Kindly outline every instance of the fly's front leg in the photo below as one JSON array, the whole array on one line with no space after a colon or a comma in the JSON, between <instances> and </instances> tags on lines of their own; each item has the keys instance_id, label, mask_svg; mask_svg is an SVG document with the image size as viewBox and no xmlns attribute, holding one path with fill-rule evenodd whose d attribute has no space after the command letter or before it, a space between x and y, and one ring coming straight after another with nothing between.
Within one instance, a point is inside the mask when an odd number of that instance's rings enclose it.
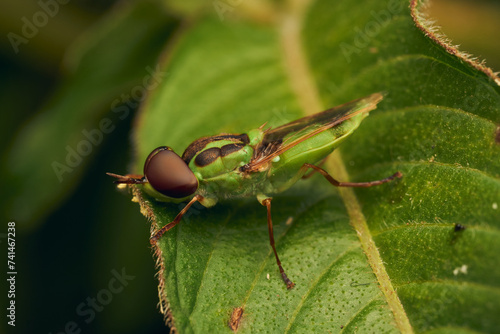
<instances>
[{"instance_id":1,"label":"fly's front leg","mask_svg":"<svg viewBox=\"0 0 500 334\"><path fill-rule=\"evenodd\" d=\"M261 200L258 195L259 202L263 205L266 206L267 210L268 232L269 232L270 244L273 250L279 270L283 280L285 283L288 289L292 289L295 285L287 276L283 268L275 247L275 244L273 232L273 228L271 212L271 202L272 198L265 198Z\"/></svg>"},{"instance_id":2,"label":"fly's front leg","mask_svg":"<svg viewBox=\"0 0 500 334\"><path fill-rule=\"evenodd\" d=\"M307 163L305 163L302 168L306 169L310 168L324 176L332 185L339 187L370 187L378 185L389 182L396 178L402 178L402 173L398 171L394 174L384 179L366 182L341 182L334 179L328 172L321 168L317 166Z\"/></svg>"},{"instance_id":3,"label":"fly's front leg","mask_svg":"<svg viewBox=\"0 0 500 334\"><path fill-rule=\"evenodd\" d=\"M164 226L159 230L150 238L150 242L151 244L155 244L159 238L161 238L163 234L175 226L179 223L183 216L194 203L198 201L203 201L204 197L200 195L195 195L190 201L178 214L173 221L168 224Z\"/></svg>"}]
</instances>

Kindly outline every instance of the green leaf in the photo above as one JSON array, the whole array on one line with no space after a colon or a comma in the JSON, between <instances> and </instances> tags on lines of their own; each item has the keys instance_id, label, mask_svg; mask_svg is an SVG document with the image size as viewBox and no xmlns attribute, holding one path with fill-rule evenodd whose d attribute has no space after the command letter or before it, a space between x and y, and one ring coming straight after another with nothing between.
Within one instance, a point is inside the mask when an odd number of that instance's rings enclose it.
<instances>
[{"instance_id":1,"label":"green leaf","mask_svg":"<svg viewBox=\"0 0 500 334\"><path fill-rule=\"evenodd\" d=\"M9 151L4 158L6 167L4 172L7 182L5 189L9 189L10 198L3 203L7 217L16 217L23 227L33 227L46 215L76 186L92 156L109 134L127 118L144 97L140 95L141 91L146 91L151 80L145 82L156 70L155 65L159 54L175 23L173 19L166 16L161 7L149 1L143 3L118 6L88 33L81 38L68 53L66 67L69 73L45 108L20 130Z\"/></svg>"},{"instance_id":2,"label":"green leaf","mask_svg":"<svg viewBox=\"0 0 500 334\"><path fill-rule=\"evenodd\" d=\"M180 224L163 236L156 251L160 261L160 287L168 321L181 332L231 332L228 323L235 308L244 308L238 332L424 332L496 332L500 330L500 276L499 255L500 149L497 126L500 122L500 90L490 72L466 59L451 55L420 19L413 21L407 1L366 1L358 2L318 0L306 7L294 2L275 8L275 21L263 24L249 21L222 22L215 18L200 19L184 30L163 67L170 75L146 102L135 131L136 154L133 172L141 172L145 157L157 146L168 145L180 154L194 138L226 132L241 133L267 122L271 127L381 90L388 95L326 164L332 175L340 180L365 181L383 178L400 169L404 179L370 189L335 189L318 175L296 184L291 190L274 197L272 211L277 249L287 274L297 285L288 292L280 277L268 240L265 209L255 199L227 200L210 209L194 206ZM161 227L172 220L184 205L160 203L138 191L134 191L145 215ZM467 229L455 232L457 222Z\"/></svg>"}]
</instances>

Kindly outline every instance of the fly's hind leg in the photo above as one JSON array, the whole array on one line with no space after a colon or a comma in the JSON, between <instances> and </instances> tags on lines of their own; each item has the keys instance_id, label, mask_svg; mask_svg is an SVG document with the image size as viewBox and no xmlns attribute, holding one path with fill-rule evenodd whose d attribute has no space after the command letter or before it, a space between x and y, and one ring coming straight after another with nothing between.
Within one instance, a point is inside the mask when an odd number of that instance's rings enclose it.
<instances>
[{"instance_id":1,"label":"fly's hind leg","mask_svg":"<svg viewBox=\"0 0 500 334\"><path fill-rule=\"evenodd\" d=\"M389 182L396 178L401 178L403 174L399 171L388 177L380 180L371 181L367 182L341 182L334 179L328 172L321 168L317 166L307 163L306 163L301 167L306 170L310 168L324 176L332 185L339 187L370 187L378 185Z\"/></svg>"},{"instance_id":2,"label":"fly's hind leg","mask_svg":"<svg viewBox=\"0 0 500 334\"><path fill-rule=\"evenodd\" d=\"M279 270L283 280L285 283L288 289L292 289L295 285L287 276L283 268L275 247L275 244L273 232L273 228L271 212L271 202L272 198L267 198L259 196L258 195L258 199L261 204L267 208L267 215L268 229L270 241L270 244L273 250Z\"/></svg>"},{"instance_id":3,"label":"fly's hind leg","mask_svg":"<svg viewBox=\"0 0 500 334\"><path fill-rule=\"evenodd\" d=\"M311 177L316 171L314 169L310 171L308 172L310 173L305 173L302 177L302 179L307 179ZM319 165L323 165L326 161L328 157L325 157L325 158L321 160L318 164ZM308 169L310 167L305 168ZM302 167L304 168L306 167Z\"/></svg>"},{"instance_id":4,"label":"fly's hind leg","mask_svg":"<svg viewBox=\"0 0 500 334\"><path fill-rule=\"evenodd\" d=\"M203 201L204 197L200 195L195 195L188 203L177 215L173 221L168 224L164 226L159 230L150 238L150 242L151 244L155 244L162 236L162 235L175 226L179 223L183 216L194 203L198 201Z\"/></svg>"}]
</instances>

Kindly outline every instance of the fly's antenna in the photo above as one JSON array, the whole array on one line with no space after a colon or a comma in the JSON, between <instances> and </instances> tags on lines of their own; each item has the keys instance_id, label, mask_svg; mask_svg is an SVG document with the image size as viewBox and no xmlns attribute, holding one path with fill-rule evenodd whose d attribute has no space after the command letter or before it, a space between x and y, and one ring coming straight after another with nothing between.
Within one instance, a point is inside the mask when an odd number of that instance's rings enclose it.
<instances>
[{"instance_id":1,"label":"fly's antenna","mask_svg":"<svg viewBox=\"0 0 500 334\"><path fill-rule=\"evenodd\" d=\"M127 174L125 176L107 172L106 174L117 179L113 182L116 184L143 184L147 182L145 177L141 175L137 175Z\"/></svg>"}]
</instances>

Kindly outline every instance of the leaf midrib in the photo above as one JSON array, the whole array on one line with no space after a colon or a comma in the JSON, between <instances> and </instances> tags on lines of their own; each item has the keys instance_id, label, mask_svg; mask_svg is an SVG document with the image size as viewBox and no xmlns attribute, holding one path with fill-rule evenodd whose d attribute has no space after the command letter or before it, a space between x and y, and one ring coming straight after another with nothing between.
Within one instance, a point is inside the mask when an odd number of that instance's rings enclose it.
<instances>
[{"instance_id":1,"label":"leaf midrib","mask_svg":"<svg viewBox=\"0 0 500 334\"><path fill-rule=\"evenodd\" d=\"M281 22L280 33L287 73L290 79L291 85L298 99L300 105L308 116L324 109L319 96L319 92L313 80L313 76L308 66L302 45L301 34L302 23L310 3L305 4L298 0L288 0L288 6L289 12ZM393 314L397 326L402 333L414 333L409 320L386 271L377 248L372 238L359 202L351 188L339 188L340 195L343 200L352 224L356 231L368 261L379 283L382 292ZM335 169L339 179L347 181L349 177L342 159L338 151L334 152L326 162L328 169Z\"/></svg>"}]
</instances>

